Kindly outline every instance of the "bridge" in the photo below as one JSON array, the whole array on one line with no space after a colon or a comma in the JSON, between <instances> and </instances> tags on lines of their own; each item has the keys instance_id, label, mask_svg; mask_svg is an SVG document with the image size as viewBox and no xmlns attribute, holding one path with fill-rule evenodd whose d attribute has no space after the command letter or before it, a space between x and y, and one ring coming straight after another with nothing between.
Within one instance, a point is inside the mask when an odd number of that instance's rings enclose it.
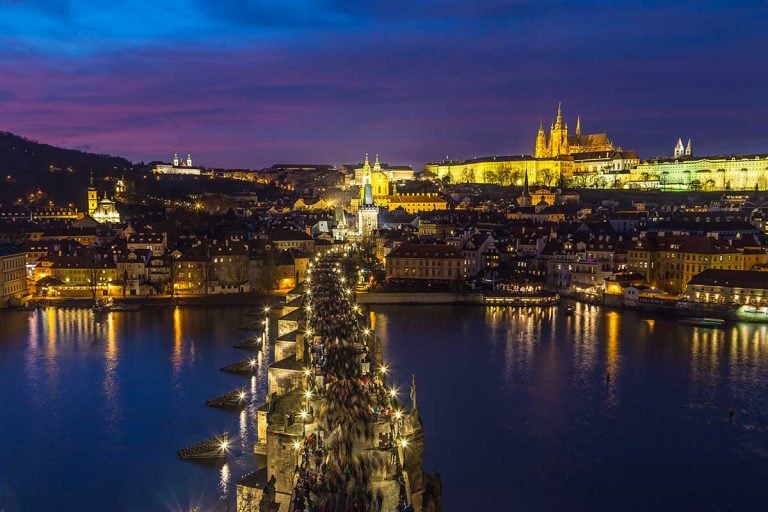
<instances>
[{"instance_id":1,"label":"bridge","mask_svg":"<svg viewBox=\"0 0 768 512\"><path fill-rule=\"evenodd\" d=\"M269 367L267 402L258 409L258 439L253 451L266 457L266 467L240 480L237 487L237 511L418 511L431 512L439 510L440 482L423 472L423 429L418 410L415 379L411 379L408 395L394 384L382 355L381 344L362 309L354 299L358 273L355 254L348 249L335 248L319 255L309 264L304 281L286 296L275 344L275 363Z\"/></svg>"}]
</instances>

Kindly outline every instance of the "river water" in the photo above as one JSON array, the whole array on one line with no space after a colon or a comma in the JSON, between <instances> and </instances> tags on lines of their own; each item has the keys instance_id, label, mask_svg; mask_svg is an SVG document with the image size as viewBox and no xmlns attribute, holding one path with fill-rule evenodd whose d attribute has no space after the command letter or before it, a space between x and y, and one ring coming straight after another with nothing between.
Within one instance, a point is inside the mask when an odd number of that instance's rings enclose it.
<instances>
[{"instance_id":1,"label":"river water","mask_svg":"<svg viewBox=\"0 0 768 512\"><path fill-rule=\"evenodd\" d=\"M719 330L687 326L657 316L578 305L572 317L555 308L531 311L453 306L393 306L376 308L373 319L396 383L407 398L411 372L416 374L418 404L426 431L426 468L442 474L444 511L549 510L670 510L674 509L733 510L764 508L768 491L768 325L735 324ZM257 466L249 448L255 439L252 407L264 399L269 355L258 357L259 370L253 378L222 373L217 368L249 356L231 345L252 334L237 327L259 318L245 314L256 308L165 308L96 315L87 310L63 309L0 313L0 511L90 510L227 510L236 478ZM206 465L176 460L179 447L227 430L235 441L226 465ZM221 411L203 406L206 399L241 386L249 387L251 404L244 412Z\"/></svg>"}]
</instances>

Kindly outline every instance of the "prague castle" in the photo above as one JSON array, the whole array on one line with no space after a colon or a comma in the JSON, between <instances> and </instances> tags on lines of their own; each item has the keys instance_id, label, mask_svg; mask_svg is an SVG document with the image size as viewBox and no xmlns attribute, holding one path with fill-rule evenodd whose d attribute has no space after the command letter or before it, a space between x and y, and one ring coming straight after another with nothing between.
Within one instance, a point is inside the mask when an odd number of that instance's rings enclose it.
<instances>
[{"instance_id":1,"label":"prague castle","mask_svg":"<svg viewBox=\"0 0 768 512\"><path fill-rule=\"evenodd\" d=\"M627 170L639 163L636 153L615 147L606 133L583 134L581 130L581 119L577 118L575 135L569 133L568 124L564 122L561 105L558 105L555 121L550 125L549 138L541 122L535 140L533 155L495 156L482 157L466 160L450 160L428 163L424 168L434 173L440 179L453 183L485 183L521 186L525 175L533 184L547 186L569 185L580 186L600 186L612 181L602 175L606 173Z\"/></svg>"}]
</instances>

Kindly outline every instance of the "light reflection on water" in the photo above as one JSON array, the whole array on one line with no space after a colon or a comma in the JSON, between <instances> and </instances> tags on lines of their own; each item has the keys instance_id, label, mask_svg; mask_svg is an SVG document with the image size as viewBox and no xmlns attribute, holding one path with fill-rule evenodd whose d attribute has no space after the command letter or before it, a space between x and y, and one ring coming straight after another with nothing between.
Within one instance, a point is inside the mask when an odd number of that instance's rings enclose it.
<instances>
[{"instance_id":1,"label":"light reflection on water","mask_svg":"<svg viewBox=\"0 0 768 512\"><path fill-rule=\"evenodd\" d=\"M444 502L452 504L448 510L503 510L512 502L527 510L565 510L578 503L585 508L603 509L609 501L617 506L633 495L633 507L642 509L743 508L768 498L764 482L768 477L768 325L737 324L715 329L683 325L662 316L576 304L572 317L557 309L533 311L500 308L383 306L376 308L376 320L387 356L398 361L394 377L402 384L413 371L419 381L419 403L426 436L427 468L439 468L443 478ZM494 479L465 478L477 474L495 474ZM733 404L735 419L729 423L727 411Z\"/></svg>"},{"instance_id":2,"label":"light reflection on water","mask_svg":"<svg viewBox=\"0 0 768 512\"><path fill-rule=\"evenodd\" d=\"M47 308L31 312L3 312L1 320L9 327L0 331L0 426L0 483L9 487L0 497L0 510L5 505L3 496L17 496L22 510L93 509L99 503L120 503L114 510L144 510L171 509L187 510L202 503L201 510L210 510L219 498L231 503L233 486L240 476L259 467L251 449L256 439L256 407L265 400L270 354L254 354L259 364L253 377L219 372L219 368L250 355L231 346L248 334L261 337L261 333L236 329L248 320L238 308L174 308L94 314L90 309ZM225 467L212 466L177 461L178 448L222 431L229 431L234 445ZM242 386L249 390L248 405L241 411L222 411L204 406L206 399Z\"/></svg>"}]
</instances>

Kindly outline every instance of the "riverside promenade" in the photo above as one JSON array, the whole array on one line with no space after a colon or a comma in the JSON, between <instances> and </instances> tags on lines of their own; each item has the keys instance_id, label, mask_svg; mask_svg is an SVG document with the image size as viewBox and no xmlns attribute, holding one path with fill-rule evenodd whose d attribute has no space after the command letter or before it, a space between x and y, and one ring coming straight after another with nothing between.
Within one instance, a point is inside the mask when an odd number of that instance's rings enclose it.
<instances>
[{"instance_id":1,"label":"riverside promenade","mask_svg":"<svg viewBox=\"0 0 768 512\"><path fill-rule=\"evenodd\" d=\"M418 410L415 377L411 380L409 392L389 381L387 365L383 359L379 342L355 299L354 286L357 273L354 255L339 249L333 249L315 258L307 270L306 280L287 294L278 327L274 364L269 368L268 399L258 410L258 440L253 451L266 457L266 467L239 480L237 488L237 511L437 511L440 507L440 481L423 473L424 435Z\"/></svg>"}]
</instances>

